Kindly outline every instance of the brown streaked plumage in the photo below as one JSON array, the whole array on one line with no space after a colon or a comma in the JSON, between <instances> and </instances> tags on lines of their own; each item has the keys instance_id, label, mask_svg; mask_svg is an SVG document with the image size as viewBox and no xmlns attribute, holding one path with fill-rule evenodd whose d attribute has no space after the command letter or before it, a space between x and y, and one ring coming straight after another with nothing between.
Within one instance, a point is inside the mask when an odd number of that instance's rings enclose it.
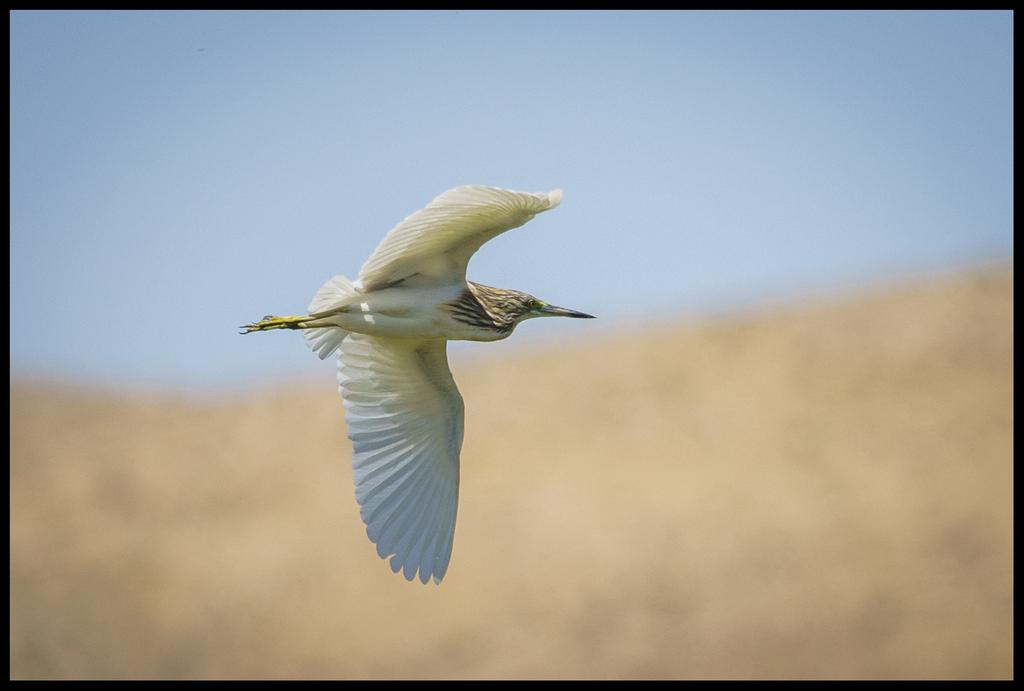
<instances>
[{"instance_id":1,"label":"brown streaked plumage","mask_svg":"<svg viewBox=\"0 0 1024 691\"><path fill-rule=\"evenodd\" d=\"M530 304L539 302L528 294L512 290L495 288L467 280L467 289L454 300L446 304L454 320L468 325L502 333L510 332L516 325L521 317L531 311Z\"/></svg>"}]
</instances>

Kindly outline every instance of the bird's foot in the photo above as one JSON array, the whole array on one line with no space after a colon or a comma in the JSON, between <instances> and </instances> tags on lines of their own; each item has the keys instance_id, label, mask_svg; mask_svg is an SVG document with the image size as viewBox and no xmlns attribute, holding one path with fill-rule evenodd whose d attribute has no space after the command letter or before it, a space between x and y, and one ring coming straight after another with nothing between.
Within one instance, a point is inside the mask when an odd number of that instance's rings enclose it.
<instances>
[{"instance_id":1,"label":"bird's foot","mask_svg":"<svg viewBox=\"0 0 1024 691\"><path fill-rule=\"evenodd\" d=\"M279 329L299 329L303 323L312 319L307 316L296 316L280 317L272 315L266 315L260 321L250 324L239 326L241 335L259 331L263 331Z\"/></svg>"}]
</instances>

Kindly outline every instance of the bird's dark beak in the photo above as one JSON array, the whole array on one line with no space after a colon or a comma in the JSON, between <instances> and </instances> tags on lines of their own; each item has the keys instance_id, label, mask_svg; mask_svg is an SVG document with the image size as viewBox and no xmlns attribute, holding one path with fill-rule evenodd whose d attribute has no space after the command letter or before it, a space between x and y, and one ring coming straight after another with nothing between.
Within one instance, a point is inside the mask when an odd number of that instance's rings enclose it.
<instances>
[{"instance_id":1,"label":"bird's dark beak","mask_svg":"<svg viewBox=\"0 0 1024 691\"><path fill-rule=\"evenodd\" d=\"M592 315L564 308L546 304L537 311L544 316L559 316L575 318L596 318Z\"/></svg>"}]
</instances>

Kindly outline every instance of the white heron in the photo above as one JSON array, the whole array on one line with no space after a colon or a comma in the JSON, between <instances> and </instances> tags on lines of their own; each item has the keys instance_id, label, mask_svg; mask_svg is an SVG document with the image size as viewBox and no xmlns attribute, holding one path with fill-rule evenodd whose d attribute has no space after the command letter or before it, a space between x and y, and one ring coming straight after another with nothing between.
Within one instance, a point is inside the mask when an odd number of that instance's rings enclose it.
<instances>
[{"instance_id":1,"label":"white heron","mask_svg":"<svg viewBox=\"0 0 1024 691\"><path fill-rule=\"evenodd\" d=\"M524 319L546 316L593 318L587 314L554 306L523 292L485 286L466 279L467 262L482 244L501 233L523 225L539 213L558 206L563 192L527 193L482 186L464 186L448 190L392 228L362 267L355 283L340 275L330 278L315 295L305 316L269 317L244 327L244 333L282 329L302 329L308 346L323 359L337 352L339 384L350 438L354 446L353 469L356 496L369 538L396 573L401 570L406 579L440 583L447 570L452 550L459 489L459 457L463 437L464 405L447 363L447 340L493 341L507 338Z\"/></svg>"}]
</instances>

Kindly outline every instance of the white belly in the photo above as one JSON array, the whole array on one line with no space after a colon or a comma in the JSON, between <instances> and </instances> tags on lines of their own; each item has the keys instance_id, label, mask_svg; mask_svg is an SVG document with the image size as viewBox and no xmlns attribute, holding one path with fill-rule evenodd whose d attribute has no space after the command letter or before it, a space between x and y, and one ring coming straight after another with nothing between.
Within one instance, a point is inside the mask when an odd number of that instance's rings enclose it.
<instances>
[{"instance_id":1,"label":"white belly","mask_svg":"<svg viewBox=\"0 0 1024 691\"><path fill-rule=\"evenodd\" d=\"M469 334L464 331L472 328L454 321L445 305L463 292L463 286L447 286L436 288L407 288L399 286L359 296L345 311L330 316L330 322L348 331L370 335L394 338L492 340L480 338L478 333Z\"/></svg>"}]
</instances>

